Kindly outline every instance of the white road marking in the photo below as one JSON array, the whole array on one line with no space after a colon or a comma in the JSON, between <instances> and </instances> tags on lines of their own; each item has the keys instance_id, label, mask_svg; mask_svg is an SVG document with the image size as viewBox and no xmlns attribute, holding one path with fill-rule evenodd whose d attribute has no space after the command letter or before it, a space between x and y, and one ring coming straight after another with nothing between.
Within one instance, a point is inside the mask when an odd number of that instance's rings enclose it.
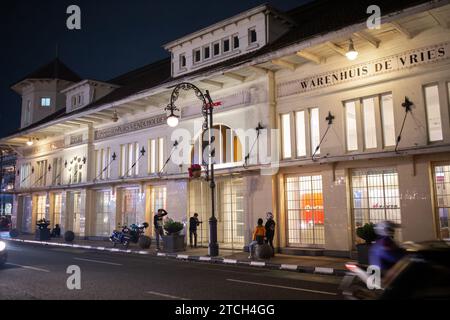
<instances>
[{"instance_id":1,"label":"white road marking","mask_svg":"<svg viewBox=\"0 0 450 320\"><path fill-rule=\"evenodd\" d=\"M199 260L202 261L211 261L212 260L211 257L200 256Z\"/></svg>"},{"instance_id":2,"label":"white road marking","mask_svg":"<svg viewBox=\"0 0 450 320\"><path fill-rule=\"evenodd\" d=\"M250 265L253 266L260 266L262 267L266 265L265 262L251 261Z\"/></svg>"},{"instance_id":3,"label":"white road marking","mask_svg":"<svg viewBox=\"0 0 450 320\"><path fill-rule=\"evenodd\" d=\"M282 264L280 268L280 269L293 270L297 270L297 265L287 264Z\"/></svg>"},{"instance_id":4,"label":"white road marking","mask_svg":"<svg viewBox=\"0 0 450 320\"><path fill-rule=\"evenodd\" d=\"M227 279L227 281L235 282L240 283L256 285L263 286L278 288L285 289L314 293L322 294L327 295L337 295L337 293L322 291L307 289L302 288L292 287L277 285L261 283L232 279Z\"/></svg>"},{"instance_id":5,"label":"white road marking","mask_svg":"<svg viewBox=\"0 0 450 320\"><path fill-rule=\"evenodd\" d=\"M98 260L85 259L81 258L73 258L76 260L90 262L104 264L119 266L122 266L122 264L115 263L111 262L102 261Z\"/></svg>"},{"instance_id":6,"label":"white road marking","mask_svg":"<svg viewBox=\"0 0 450 320\"><path fill-rule=\"evenodd\" d=\"M223 263L228 264L237 264L237 260L231 259L225 259L224 258Z\"/></svg>"},{"instance_id":7,"label":"white road marking","mask_svg":"<svg viewBox=\"0 0 450 320\"><path fill-rule=\"evenodd\" d=\"M166 294L153 291L149 291L146 293L153 295L159 296L172 299L181 300L191 300L189 299L183 298L171 295Z\"/></svg>"},{"instance_id":8,"label":"white road marking","mask_svg":"<svg viewBox=\"0 0 450 320\"><path fill-rule=\"evenodd\" d=\"M334 273L334 269L332 268L319 267L315 267L315 273L332 274Z\"/></svg>"},{"instance_id":9,"label":"white road marking","mask_svg":"<svg viewBox=\"0 0 450 320\"><path fill-rule=\"evenodd\" d=\"M22 265L11 263L5 263L8 265L19 267L25 269L27 269L37 271L49 273L51 271L49 270L40 268L29 266Z\"/></svg>"},{"instance_id":10,"label":"white road marking","mask_svg":"<svg viewBox=\"0 0 450 320\"><path fill-rule=\"evenodd\" d=\"M190 257L187 255L177 255L177 259L182 259L186 260Z\"/></svg>"}]
</instances>

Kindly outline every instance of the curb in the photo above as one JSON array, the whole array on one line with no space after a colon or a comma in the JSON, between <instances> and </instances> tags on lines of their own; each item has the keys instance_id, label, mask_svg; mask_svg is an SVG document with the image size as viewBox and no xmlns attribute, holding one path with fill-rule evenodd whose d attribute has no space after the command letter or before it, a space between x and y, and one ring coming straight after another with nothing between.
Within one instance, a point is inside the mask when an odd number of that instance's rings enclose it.
<instances>
[{"instance_id":1,"label":"curb","mask_svg":"<svg viewBox=\"0 0 450 320\"><path fill-rule=\"evenodd\" d=\"M2 239L4 240L25 243L36 244L46 246L51 246L77 248L84 249L117 253L123 253L143 255L150 255L163 258L167 258L186 261L201 262L214 264L237 265L241 265L259 268L288 271L294 272L325 275L344 276L347 272L347 270L322 267L304 266L292 264L280 264L261 261L251 261L231 259L218 257L200 256L194 256L182 254L157 252L156 254L141 250L127 250L116 248L111 248L72 244L50 242L29 240L13 239Z\"/></svg>"}]
</instances>

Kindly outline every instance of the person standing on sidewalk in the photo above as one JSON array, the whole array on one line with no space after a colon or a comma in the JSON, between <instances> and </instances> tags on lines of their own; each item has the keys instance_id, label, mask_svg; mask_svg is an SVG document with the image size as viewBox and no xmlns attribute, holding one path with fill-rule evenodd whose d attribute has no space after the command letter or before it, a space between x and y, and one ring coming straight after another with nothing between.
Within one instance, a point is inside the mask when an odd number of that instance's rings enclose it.
<instances>
[{"instance_id":1,"label":"person standing on sidewalk","mask_svg":"<svg viewBox=\"0 0 450 320\"><path fill-rule=\"evenodd\" d=\"M160 251L160 238L162 241L163 234L164 236L163 221L163 217L167 215L169 213L165 210L163 209L158 209L157 213L154 216L154 220L155 236L156 240L157 250Z\"/></svg>"},{"instance_id":2,"label":"person standing on sidewalk","mask_svg":"<svg viewBox=\"0 0 450 320\"><path fill-rule=\"evenodd\" d=\"M268 212L267 215L267 221L265 225L266 235L266 240L265 242L269 244L271 246L272 250L272 256L276 255L275 254L275 251L273 243L273 241L275 233L275 228L276 224L273 218L273 214L270 212Z\"/></svg>"},{"instance_id":3,"label":"person standing on sidewalk","mask_svg":"<svg viewBox=\"0 0 450 320\"><path fill-rule=\"evenodd\" d=\"M264 244L265 236L266 238L266 231L264 226L263 225L263 219L259 218L258 223L253 234L252 240L253 240L249 245L249 250L250 254L248 258L253 260L254 256L254 248L256 245L260 245Z\"/></svg>"},{"instance_id":4,"label":"person standing on sidewalk","mask_svg":"<svg viewBox=\"0 0 450 320\"><path fill-rule=\"evenodd\" d=\"M189 223L189 231L190 247L193 248L193 247L197 248L197 228L202 222L199 221L198 217L198 213L194 213L194 216L190 218ZM194 246L193 243L193 239L194 241Z\"/></svg>"}]
</instances>

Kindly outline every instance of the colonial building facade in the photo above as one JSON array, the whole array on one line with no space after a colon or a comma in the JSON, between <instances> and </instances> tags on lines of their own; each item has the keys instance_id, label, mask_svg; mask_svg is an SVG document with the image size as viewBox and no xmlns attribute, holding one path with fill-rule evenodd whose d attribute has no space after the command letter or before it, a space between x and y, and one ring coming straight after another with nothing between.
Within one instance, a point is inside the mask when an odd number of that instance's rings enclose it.
<instances>
[{"instance_id":1,"label":"colonial building facade","mask_svg":"<svg viewBox=\"0 0 450 320\"><path fill-rule=\"evenodd\" d=\"M201 103L192 92L182 92L177 102L180 110L179 126L173 129L166 124L166 110L173 87L183 82L189 82L210 93L217 105L214 110L216 181L216 208L219 244L224 248L242 248L249 242L256 220L271 210L277 223L276 245L281 252L350 256L358 240L354 230L365 223L392 220L401 224L397 237L403 242L449 238L450 174L450 6L447 1L381 1L381 25L368 29L366 9L371 3L359 0L348 12L341 12L332 1L316 1L287 12L281 12L266 5L255 8L164 45L171 57L105 82L83 79L57 59L12 87L22 98L22 127L14 134L1 140L1 145L14 147L18 154L12 223L23 232L33 233L37 219L45 217L82 237L105 238L120 224L149 222L156 209L165 208L174 220L185 221L196 211L203 222L198 239L203 246L208 244L208 219L211 215L211 195L208 182L204 178L190 179L187 172L191 164L203 164Z\"/></svg>"}]
</instances>

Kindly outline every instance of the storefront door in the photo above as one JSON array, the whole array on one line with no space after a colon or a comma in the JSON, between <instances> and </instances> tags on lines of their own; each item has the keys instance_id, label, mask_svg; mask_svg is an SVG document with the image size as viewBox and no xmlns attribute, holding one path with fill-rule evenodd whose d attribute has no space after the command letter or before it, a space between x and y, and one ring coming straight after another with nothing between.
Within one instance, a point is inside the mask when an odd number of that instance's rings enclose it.
<instances>
[{"instance_id":1,"label":"storefront door","mask_svg":"<svg viewBox=\"0 0 450 320\"><path fill-rule=\"evenodd\" d=\"M139 217L138 210L138 206L139 188L131 188L129 189L123 189L122 194L122 204L121 221L121 225L125 225L129 226L132 224L139 224L143 222L143 218Z\"/></svg>"},{"instance_id":2,"label":"storefront door","mask_svg":"<svg viewBox=\"0 0 450 320\"><path fill-rule=\"evenodd\" d=\"M434 178L435 200L435 208L438 219L438 235L441 239L445 240L449 240L450 238L449 230L450 214L450 165L443 165L441 166L435 166L434 171Z\"/></svg>"},{"instance_id":3,"label":"storefront door","mask_svg":"<svg viewBox=\"0 0 450 320\"><path fill-rule=\"evenodd\" d=\"M221 247L239 249L244 247L245 218L244 205L243 182L242 178L234 178L229 177L225 178L221 178L216 181L216 217L218 221L218 242ZM198 236L198 244L201 246L208 246L209 240L209 225L208 221L211 216L211 190L208 183L200 180L194 180L190 182L189 191L189 215L187 219L195 213L199 213L199 220L203 222L199 227L197 232Z\"/></svg>"},{"instance_id":4,"label":"storefront door","mask_svg":"<svg viewBox=\"0 0 450 320\"><path fill-rule=\"evenodd\" d=\"M96 216L94 232L95 232L95 236L102 237L106 237L110 235L115 226L115 215L113 212L111 204L111 191L96 191Z\"/></svg>"},{"instance_id":5,"label":"storefront door","mask_svg":"<svg viewBox=\"0 0 450 320\"><path fill-rule=\"evenodd\" d=\"M22 204L23 211L22 216L22 232L27 233L31 233L32 231L32 197L30 196L26 196L22 198L23 203Z\"/></svg>"},{"instance_id":6,"label":"storefront door","mask_svg":"<svg viewBox=\"0 0 450 320\"><path fill-rule=\"evenodd\" d=\"M67 220L68 226L67 230L71 230L77 235L82 237L85 233L85 218L81 210L81 192L71 192L69 195L68 207L69 209Z\"/></svg>"}]
</instances>

